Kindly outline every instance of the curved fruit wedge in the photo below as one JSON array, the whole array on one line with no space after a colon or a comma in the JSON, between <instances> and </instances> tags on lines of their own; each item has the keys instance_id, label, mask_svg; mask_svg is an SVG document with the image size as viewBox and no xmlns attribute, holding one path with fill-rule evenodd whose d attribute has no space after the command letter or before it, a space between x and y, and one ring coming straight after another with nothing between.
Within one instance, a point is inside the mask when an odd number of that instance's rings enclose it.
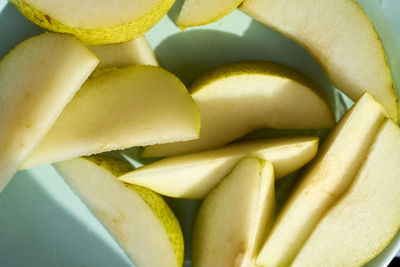
<instances>
[{"instance_id":1,"label":"curved fruit wedge","mask_svg":"<svg viewBox=\"0 0 400 267\"><path fill-rule=\"evenodd\" d=\"M387 115L383 107L368 93L364 93L357 103L345 114L324 142L317 156L299 177L300 181L294 189L277 218L260 254L257 259L257 265L264 266L290 266L290 264L327 210L347 191L362 164L375 137Z\"/></svg>"},{"instance_id":2,"label":"curved fruit wedge","mask_svg":"<svg viewBox=\"0 0 400 267\"><path fill-rule=\"evenodd\" d=\"M272 164L256 158L246 158L241 160L227 177L223 179L221 183L209 193L202 204L196 217L192 241L192 256L193 266L217 266L221 267L242 266L254 266L255 258L265 236L273 220L275 206L274 183L274 177Z\"/></svg>"},{"instance_id":3,"label":"curved fruit wedge","mask_svg":"<svg viewBox=\"0 0 400 267\"><path fill-rule=\"evenodd\" d=\"M105 45L95 46L89 46L89 49L101 60L97 68L125 67L133 65L152 65L157 66L159 65L153 51L145 37L141 36L134 40L118 44Z\"/></svg>"},{"instance_id":4,"label":"curved fruit wedge","mask_svg":"<svg viewBox=\"0 0 400 267\"><path fill-rule=\"evenodd\" d=\"M303 76L283 66L265 62L238 62L217 68L196 81L191 88L192 96L199 108L202 122L199 140L146 147L141 156L148 157L155 157L175 155L215 148L228 143L258 128L298 129L317 128L328 128L334 126L334 119L328 104L318 87Z\"/></svg>"},{"instance_id":5,"label":"curved fruit wedge","mask_svg":"<svg viewBox=\"0 0 400 267\"><path fill-rule=\"evenodd\" d=\"M316 59L332 81L334 85L355 101L366 91L374 95L383 105L394 120L398 121L398 113L397 98L389 68L381 42L373 26L360 6L353 0L255 0L245 0L241 7L243 11L262 23L288 36L303 46Z\"/></svg>"},{"instance_id":6,"label":"curved fruit wedge","mask_svg":"<svg viewBox=\"0 0 400 267\"><path fill-rule=\"evenodd\" d=\"M99 220L107 229L132 260L139 266L168 266L175 267L182 266L184 254L183 236L178 222L175 216L161 196L149 190L139 186L127 185L117 180L119 176L133 168L123 161L105 157L95 156L78 158L53 164L59 173Z\"/></svg>"},{"instance_id":7,"label":"curved fruit wedge","mask_svg":"<svg viewBox=\"0 0 400 267\"><path fill-rule=\"evenodd\" d=\"M400 194L399 178L400 174L400 130L396 124L389 120L383 124L374 141L363 165L349 190L328 212L318 225L300 252L291 266L362 266L380 253L390 242L400 228L400 203L398 198Z\"/></svg>"},{"instance_id":8,"label":"curved fruit wedge","mask_svg":"<svg viewBox=\"0 0 400 267\"><path fill-rule=\"evenodd\" d=\"M221 0L217 1L213 0L185 0L178 18L177 20L177 24L180 28L184 28L203 25L208 24L214 22L227 15L239 6L244 0Z\"/></svg>"},{"instance_id":9,"label":"curved fruit wedge","mask_svg":"<svg viewBox=\"0 0 400 267\"><path fill-rule=\"evenodd\" d=\"M62 112L59 118L38 147L21 168L28 168L81 156L90 155L112 150L118 150L136 146L193 139L198 137L200 125L200 117L196 106L182 82L172 74L158 67L138 65L109 71L88 80Z\"/></svg>"},{"instance_id":10,"label":"curved fruit wedge","mask_svg":"<svg viewBox=\"0 0 400 267\"><path fill-rule=\"evenodd\" d=\"M226 176L240 159L246 156L252 156L267 160L274 165L275 173L275 178L280 178L302 167L314 157L318 149L318 138L314 137L294 137L288 138L266 139L232 144L220 149L167 158L140 168L126 174L120 177L121 180L130 183L144 186L164 195L181 198L195 199L202 198Z\"/></svg>"},{"instance_id":11,"label":"curved fruit wedge","mask_svg":"<svg viewBox=\"0 0 400 267\"><path fill-rule=\"evenodd\" d=\"M19 44L0 61L0 174L0 192L2 191L18 168L31 154L56 120L60 113L98 64L98 60L86 47L73 37L61 34L49 33L33 37Z\"/></svg>"},{"instance_id":12,"label":"curved fruit wedge","mask_svg":"<svg viewBox=\"0 0 400 267\"><path fill-rule=\"evenodd\" d=\"M158 22L168 11L172 6L175 0L103 0L100 2L97 0L89 0L85 1L77 0L53 0L49 1L39 0L10 0L24 16L36 24L50 31L61 32L75 35L81 40L86 43L96 45L116 43L124 42L132 40L142 35Z\"/></svg>"}]
</instances>

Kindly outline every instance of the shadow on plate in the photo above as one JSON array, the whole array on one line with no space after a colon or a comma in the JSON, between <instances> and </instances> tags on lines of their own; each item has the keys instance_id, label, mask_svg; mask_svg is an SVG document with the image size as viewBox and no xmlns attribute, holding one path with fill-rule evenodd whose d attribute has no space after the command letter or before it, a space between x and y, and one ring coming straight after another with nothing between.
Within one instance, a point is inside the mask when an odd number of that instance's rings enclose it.
<instances>
[{"instance_id":1,"label":"shadow on plate","mask_svg":"<svg viewBox=\"0 0 400 267\"><path fill-rule=\"evenodd\" d=\"M0 59L4 57L10 50L20 42L30 37L44 32L45 31L28 20L12 5L9 2L5 7L0 13Z\"/></svg>"},{"instance_id":2,"label":"shadow on plate","mask_svg":"<svg viewBox=\"0 0 400 267\"><path fill-rule=\"evenodd\" d=\"M36 181L37 177L32 176L27 170L16 174L11 182L0 196L0 266L14 267L25 266L35 267L72 266L111 266L130 267L134 266L123 252L114 243L99 237L96 228L102 230L100 225L93 228L77 219L76 215L67 210L59 203ZM53 194L60 194L65 201L72 201L71 197L64 192L69 190L65 188L54 188ZM62 179L56 177L43 177L52 184L52 179ZM90 215L88 211L82 217L86 220Z\"/></svg>"}]
</instances>

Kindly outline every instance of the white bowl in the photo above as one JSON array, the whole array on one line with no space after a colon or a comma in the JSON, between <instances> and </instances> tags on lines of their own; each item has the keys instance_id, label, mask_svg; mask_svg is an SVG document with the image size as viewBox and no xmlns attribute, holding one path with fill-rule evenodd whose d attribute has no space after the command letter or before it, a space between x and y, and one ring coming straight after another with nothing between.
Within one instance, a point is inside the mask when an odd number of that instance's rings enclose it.
<instances>
[{"instance_id":1,"label":"white bowl","mask_svg":"<svg viewBox=\"0 0 400 267\"><path fill-rule=\"evenodd\" d=\"M14 267L25 266L33 267L60 266L134 266L114 240L58 175L51 166L45 166L17 173L0 196L0 266ZM146 34L162 66L176 74L187 84L206 71L218 65L230 62L249 59L274 61L293 68L307 75L319 84L336 99L338 117L352 104L335 91L318 65L300 46L270 29L258 23L239 11L235 11L223 19L213 24L180 32L170 18L176 16L176 10L172 10L164 19ZM400 88L400 26L400 0L373 0L359 1L374 24L383 42L397 87ZM11 5L4 0L0 0L0 59L18 43L28 37L43 31L28 21ZM182 224L186 241L186 260L185 265L190 266L190 230L198 201L176 200L168 199ZM400 234L398 234L389 246L366 266L386 266L400 249Z\"/></svg>"}]
</instances>

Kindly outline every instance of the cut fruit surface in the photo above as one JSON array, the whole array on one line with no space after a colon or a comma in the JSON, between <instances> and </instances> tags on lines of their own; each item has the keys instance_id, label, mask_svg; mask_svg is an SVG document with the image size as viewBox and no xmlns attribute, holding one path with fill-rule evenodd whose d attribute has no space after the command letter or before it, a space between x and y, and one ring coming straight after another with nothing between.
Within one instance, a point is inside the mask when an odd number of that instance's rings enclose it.
<instances>
[{"instance_id":1,"label":"cut fruit surface","mask_svg":"<svg viewBox=\"0 0 400 267\"><path fill-rule=\"evenodd\" d=\"M191 87L192 96L199 108L202 120L202 124L199 139L188 142L180 142L146 147L141 156L146 157L157 157L181 154L215 148L228 143L258 128L296 129L319 128L328 128L334 126L334 119L328 104L318 87L303 76L283 66L266 62L251 62L241 62L225 65L216 69L205 75L194 83Z\"/></svg>"},{"instance_id":2,"label":"cut fruit surface","mask_svg":"<svg viewBox=\"0 0 400 267\"><path fill-rule=\"evenodd\" d=\"M28 168L81 156L95 154L107 151L163 142L170 142L193 139L198 137L200 125L200 117L196 106L182 82L172 74L158 67L138 65L120 69L112 70L88 80L63 111L58 119L39 146L21 168Z\"/></svg>"},{"instance_id":3,"label":"cut fruit surface","mask_svg":"<svg viewBox=\"0 0 400 267\"><path fill-rule=\"evenodd\" d=\"M380 253L390 242L400 228L400 203L398 199L400 192L399 180L400 176L400 130L396 124L388 119L383 125L376 137L365 161L350 189L328 212L318 225L309 238L291 266L344 266L362 266Z\"/></svg>"},{"instance_id":4,"label":"cut fruit surface","mask_svg":"<svg viewBox=\"0 0 400 267\"><path fill-rule=\"evenodd\" d=\"M151 65L158 66L158 62L152 49L144 36L142 36L134 40L118 44L105 45L97 46L89 46L89 49L101 60L97 68L124 67L132 65Z\"/></svg>"},{"instance_id":5,"label":"cut fruit surface","mask_svg":"<svg viewBox=\"0 0 400 267\"><path fill-rule=\"evenodd\" d=\"M353 0L340 0L334 1L322 0L245 0L240 9L262 23L288 36L303 46L316 59L332 81L334 85L355 101L366 91L374 95L383 105L387 110L391 118L398 121L398 106L396 94L390 71L381 42L373 26L360 6Z\"/></svg>"},{"instance_id":6,"label":"cut fruit surface","mask_svg":"<svg viewBox=\"0 0 400 267\"><path fill-rule=\"evenodd\" d=\"M209 23L214 22L227 15L239 6L244 0L221 0L217 1L211 0L186 0L183 5L181 11L177 20L177 25L182 28L204 25Z\"/></svg>"},{"instance_id":7,"label":"cut fruit surface","mask_svg":"<svg viewBox=\"0 0 400 267\"><path fill-rule=\"evenodd\" d=\"M62 176L72 189L83 201L92 212L106 228L137 266L166 266L177 267L183 265L183 238L180 226L175 216L161 196L149 190L139 186L127 185L117 180L118 176L132 169L128 163L111 158L96 156L79 158L53 164L57 171Z\"/></svg>"},{"instance_id":8,"label":"cut fruit surface","mask_svg":"<svg viewBox=\"0 0 400 267\"><path fill-rule=\"evenodd\" d=\"M226 176L240 159L246 156L252 156L267 160L273 164L276 178L282 177L302 167L314 157L318 149L318 138L314 137L296 137L292 138L284 138L256 140L247 142L235 143L219 149L179 156L167 158L140 168L121 176L120 180L130 183L144 186L164 195L181 198L195 199L202 198Z\"/></svg>"},{"instance_id":9,"label":"cut fruit surface","mask_svg":"<svg viewBox=\"0 0 400 267\"><path fill-rule=\"evenodd\" d=\"M255 158L245 158L240 161L229 175L215 188L208 194L201 206L197 215L193 232L192 247L192 254L193 266L218 266L222 267L241 266L254 266L255 257L270 226L274 215L275 202L273 169L272 164Z\"/></svg>"},{"instance_id":10,"label":"cut fruit surface","mask_svg":"<svg viewBox=\"0 0 400 267\"><path fill-rule=\"evenodd\" d=\"M86 43L95 45L117 43L128 41L132 40L142 35L158 22L168 11L172 6L175 0L132 0L128 1L124 0L88 0L84 1L78 0L54 0L50 1L46 0L10 0L26 18L44 28L53 31L73 34Z\"/></svg>"},{"instance_id":11,"label":"cut fruit surface","mask_svg":"<svg viewBox=\"0 0 400 267\"><path fill-rule=\"evenodd\" d=\"M18 45L5 56L0 62L0 161L0 192L2 191L18 168L30 155L40 142L57 118L65 106L92 72L98 63L98 59L82 44L74 38L67 35L50 33L36 36L28 39Z\"/></svg>"},{"instance_id":12,"label":"cut fruit surface","mask_svg":"<svg viewBox=\"0 0 400 267\"><path fill-rule=\"evenodd\" d=\"M325 213L349 187L362 164L371 145L376 135L387 115L383 108L369 93L365 93L353 107L347 112L327 138L316 157L301 175L300 180L279 214L259 256L256 263L261 266L289 266L291 262Z\"/></svg>"}]
</instances>

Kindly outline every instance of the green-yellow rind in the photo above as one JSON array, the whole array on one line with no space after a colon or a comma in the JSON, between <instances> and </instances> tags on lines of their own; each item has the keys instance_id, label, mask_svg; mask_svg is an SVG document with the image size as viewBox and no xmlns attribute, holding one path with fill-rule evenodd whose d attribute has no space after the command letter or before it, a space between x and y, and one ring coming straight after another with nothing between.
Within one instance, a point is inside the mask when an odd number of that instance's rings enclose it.
<instances>
[{"instance_id":1,"label":"green-yellow rind","mask_svg":"<svg viewBox=\"0 0 400 267\"><path fill-rule=\"evenodd\" d=\"M138 194L147 205L154 213L160 222L162 223L172 245L177 259L178 265L182 267L184 260L184 242L181 228L177 219L172 211L161 196L154 192L146 188L137 185L125 184L126 187ZM116 158L94 155L96 156L88 156L83 158L94 163L95 164L102 167L116 177L118 177L133 170L132 166L126 162Z\"/></svg>"},{"instance_id":2,"label":"green-yellow rind","mask_svg":"<svg viewBox=\"0 0 400 267\"><path fill-rule=\"evenodd\" d=\"M291 79L304 86L311 89L316 95L329 105L328 97L325 93L322 88L321 88L311 80L305 76L287 67L276 63L263 61L243 61L239 62L236 62L220 66L203 75L202 77L198 79L189 87L189 91L193 94L210 84L221 79L234 76L254 74L271 75L281 77L287 79ZM331 106L330 111L332 122L335 121Z\"/></svg>"},{"instance_id":3,"label":"green-yellow rind","mask_svg":"<svg viewBox=\"0 0 400 267\"><path fill-rule=\"evenodd\" d=\"M177 260L179 266L183 266L184 260L184 242L182 233L181 228L177 219L174 214L161 196L154 192L146 188L136 185L125 184L127 187L135 191L146 203L151 209L165 228L168 235L170 241L173 247Z\"/></svg>"},{"instance_id":4,"label":"green-yellow rind","mask_svg":"<svg viewBox=\"0 0 400 267\"><path fill-rule=\"evenodd\" d=\"M241 5L244 0L237 0L234 5L231 6L231 8L221 11L219 14L213 17L203 21L200 23L183 23L178 19L180 18L179 16L176 23L182 32L183 31L187 28L190 27L200 26L212 23L217 21L221 19L226 16L232 12L238 7Z\"/></svg>"},{"instance_id":5,"label":"green-yellow rind","mask_svg":"<svg viewBox=\"0 0 400 267\"><path fill-rule=\"evenodd\" d=\"M143 16L133 21L117 25L111 25L106 27L92 28L84 28L72 27L52 17L52 14L46 14L25 2L24 0L9 0L25 17L34 23L43 28L51 31L72 34L74 35L84 43L94 45L100 45L125 42L132 40L142 35L157 23L169 10L172 6L175 0L165 0L155 7L149 12Z\"/></svg>"}]
</instances>

